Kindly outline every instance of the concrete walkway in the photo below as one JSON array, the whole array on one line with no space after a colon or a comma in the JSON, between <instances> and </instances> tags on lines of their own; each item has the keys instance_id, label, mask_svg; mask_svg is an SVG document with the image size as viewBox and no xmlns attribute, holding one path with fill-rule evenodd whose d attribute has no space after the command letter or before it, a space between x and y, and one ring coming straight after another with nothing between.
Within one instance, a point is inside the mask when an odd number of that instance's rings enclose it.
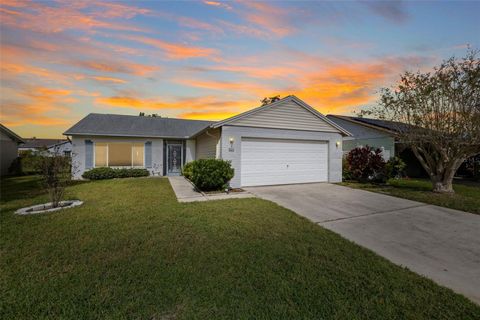
<instances>
[{"instance_id":1,"label":"concrete walkway","mask_svg":"<svg viewBox=\"0 0 480 320\"><path fill-rule=\"evenodd\" d=\"M480 304L480 216L473 214L371 192L325 183L311 184L246 188L251 192L262 198L272 201L292 210L316 223L337 233L371 250L395 263L406 267L462 294Z\"/></svg>"},{"instance_id":2,"label":"concrete walkway","mask_svg":"<svg viewBox=\"0 0 480 320\"><path fill-rule=\"evenodd\" d=\"M227 193L209 194L201 193L196 191L192 183L186 179L182 176L172 176L168 178L170 183L174 191L179 202L191 202L200 201L219 200L239 198L251 198L256 196L251 193L247 192L243 192L226 194Z\"/></svg>"}]
</instances>

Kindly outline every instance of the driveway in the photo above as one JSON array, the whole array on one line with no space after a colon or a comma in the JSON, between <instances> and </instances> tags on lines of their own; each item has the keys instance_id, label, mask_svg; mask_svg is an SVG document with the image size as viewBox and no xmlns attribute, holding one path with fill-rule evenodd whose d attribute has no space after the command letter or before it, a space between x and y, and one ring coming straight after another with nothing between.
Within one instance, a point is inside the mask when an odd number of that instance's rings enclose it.
<instances>
[{"instance_id":1,"label":"driveway","mask_svg":"<svg viewBox=\"0 0 480 320\"><path fill-rule=\"evenodd\" d=\"M245 188L251 193L290 209L314 222L339 234L346 238L371 250L397 264L408 268L466 296L480 304L480 216L464 212L380 194L326 183L292 185Z\"/></svg>"}]
</instances>

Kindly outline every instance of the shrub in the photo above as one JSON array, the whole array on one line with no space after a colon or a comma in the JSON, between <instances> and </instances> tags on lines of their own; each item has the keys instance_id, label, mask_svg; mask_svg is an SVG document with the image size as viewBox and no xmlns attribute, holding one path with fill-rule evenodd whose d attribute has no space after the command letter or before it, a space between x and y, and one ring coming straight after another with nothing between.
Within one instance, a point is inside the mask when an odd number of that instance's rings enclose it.
<instances>
[{"instance_id":1,"label":"shrub","mask_svg":"<svg viewBox=\"0 0 480 320\"><path fill-rule=\"evenodd\" d=\"M184 165L182 169L182 175L186 178L190 180L192 179L193 170L193 166L194 162L193 161Z\"/></svg>"},{"instance_id":2,"label":"shrub","mask_svg":"<svg viewBox=\"0 0 480 320\"><path fill-rule=\"evenodd\" d=\"M396 178L396 179L400 178L404 176L404 171L406 167L406 166L405 162L401 159L397 157L394 157L387 162L385 166L385 173L387 178Z\"/></svg>"},{"instance_id":3,"label":"shrub","mask_svg":"<svg viewBox=\"0 0 480 320\"><path fill-rule=\"evenodd\" d=\"M41 176L43 184L49 195L53 208L58 207L64 196L66 185L71 179L71 174L70 159L62 156L54 155L55 156L41 157L38 163L38 170Z\"/></svg>"},{"instance_id":4,"label":"shrub","mask_svg":"<svg viewBox=\"0 0 480 320\"><path fill-rule=\"evenodd\" d=\"M353 180L352 174L350 171L346 157L345 155L342 159L342 179L345 180Z\"/></svg>"},{"instance_id":5,"label":"shrub","mask_svg":"<svg viewBox=\"0 0 480 320\"><path fill-rule=\"evenodd\" d=\"M351 176L351 179L363 182L371 181L376 182L385 180L385 174L384 170L385 166L385 162L382 156L382 149L374 149L371 147L367 146L365 147L357 147L349 152L346 157L346 165L345 170L347 170Z\"/></svg>"},{"instance_id":6,"label":"shrub","mask_svg":"<svg viewBox=\"0 0 480 320\"><path fill-rule=\"evenodd\" d=\"M14 159L8 169L8 173L12 175L17 176L23 175L22 162L20 157L18 157Z\"/></svg>"},{"instance_id":7,"label":"shrub","mask_svg":"<svg viewBox=\"0 0 480 320\"><path fill-rule=\"evenodd\" d=\"M126 168L116 169L108 167L100 167L98 168L94 168L90 170L83 173L82 176L83 178L91 180L100 180L118 178L136 177L140 177L149 176L149 171L145 169L141 169L135 168L136 169Z\"/></svg>"},{"instance_id":8,"label":"shrub","mask_svg":"<svg viewBox=\"0 0 480 320\"><path fill-rule=\"evenodd\" d=\"M23 174L39 174L40 172L40 168L45 157L37 153L35 153L31 151L27 151L27 152L21 154L19 167L21 170Z\"/></svg>"},{"instance_id":9,"label":"shrub","mask_svg":"<svg viewBox=\"0 0 480 320\"><path fill-rule=\"evenodd\" d=\"M233 178L234 174L234 170L231 166L231 162L219 159L201 159L192 162L192 170L191 181L201 190L205 191L209 191L220 190L226 187L228 182Z\"/></svg>"}]
</instances>

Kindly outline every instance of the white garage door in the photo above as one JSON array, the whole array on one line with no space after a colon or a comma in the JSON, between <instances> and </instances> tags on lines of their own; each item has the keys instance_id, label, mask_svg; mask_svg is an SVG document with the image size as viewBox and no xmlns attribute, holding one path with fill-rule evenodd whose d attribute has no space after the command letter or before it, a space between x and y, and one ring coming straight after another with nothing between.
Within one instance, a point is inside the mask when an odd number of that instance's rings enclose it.
<instances>
[{"instance_id":1,"label":"white garage door","mask_svg":"<svg viewBox=\"0 0 480 320\"><path fill-rule=\"evenodd\" d=\"M328 180L328 144L322 141L289 140L273 139L242 138L241 155L241 182L242 186L251 186L285 184L316 182L323 182Z\"/></svg>"}]
</instances>

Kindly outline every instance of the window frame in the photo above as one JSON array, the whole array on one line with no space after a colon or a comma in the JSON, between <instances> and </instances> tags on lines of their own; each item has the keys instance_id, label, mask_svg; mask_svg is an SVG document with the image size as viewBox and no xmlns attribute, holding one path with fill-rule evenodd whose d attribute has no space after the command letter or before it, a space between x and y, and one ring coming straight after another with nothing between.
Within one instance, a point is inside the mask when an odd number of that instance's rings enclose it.
<instances>
[{"instance_id":1,"label":"window frame","mask_svg":"<svg viewBox=\"0 0 480 320\"><path fill-rule=\"evenodd\" d=\"M100 167L119 168L145 168L145 142L138 142L126 141L128 142L120 141L93 141L93 168L98 168L101 166L97 166L96 159L96 148L97 144L106 144L106 166L102 166ZM124 166L110 166L110 156L109 154L110 150L109 148L110 144L114 144L117 143L130 144L130 165ZM134 145L141 146L143 155L142 160L142 166L134 165Z\"/></svg>"}]
</instances>

